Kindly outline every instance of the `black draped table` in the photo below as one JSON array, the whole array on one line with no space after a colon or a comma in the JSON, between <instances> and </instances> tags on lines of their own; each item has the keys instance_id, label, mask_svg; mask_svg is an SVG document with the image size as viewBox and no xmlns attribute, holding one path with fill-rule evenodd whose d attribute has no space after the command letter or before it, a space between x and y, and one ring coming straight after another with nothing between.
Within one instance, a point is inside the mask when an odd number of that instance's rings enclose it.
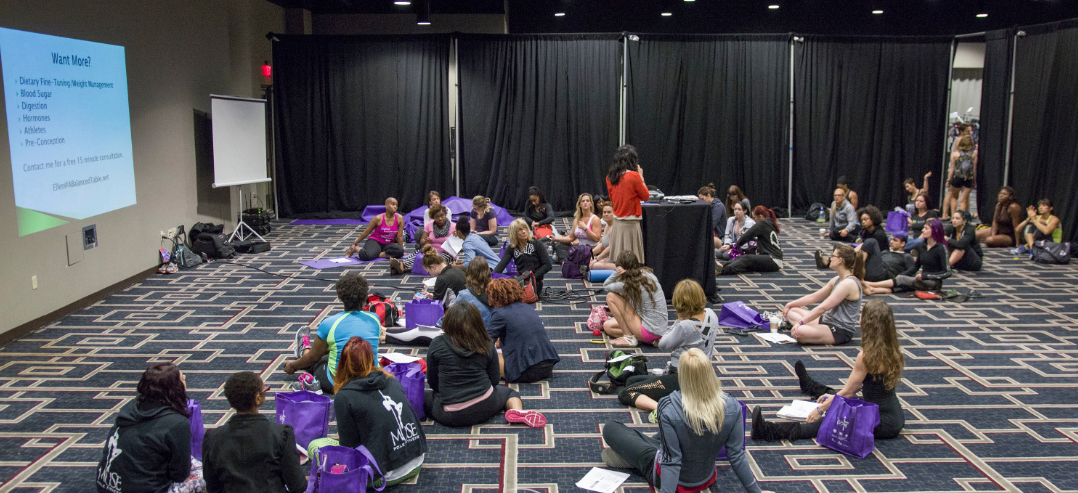
<instances>
[{"instance_id":1,"label":"black draped table","mask_svg":"<svg viewBox=\"0 0 1078 493\"><path fill-rule=\"evenodd\" d=\"M700 202L689 204L644 204L642 225L646 265L652 269L659 280L667 299L672 298L675 286L682 279L691 278L699 282L708 298L713 302L718 301L715 273L714 245L712 238L712 210L709 204Z\"/></svg>"}]
</instances>

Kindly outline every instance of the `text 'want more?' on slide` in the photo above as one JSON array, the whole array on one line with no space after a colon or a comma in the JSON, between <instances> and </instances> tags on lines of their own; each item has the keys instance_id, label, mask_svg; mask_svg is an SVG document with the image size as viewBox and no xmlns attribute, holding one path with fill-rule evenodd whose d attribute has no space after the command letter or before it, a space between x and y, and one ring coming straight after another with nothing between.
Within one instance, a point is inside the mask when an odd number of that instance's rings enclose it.
<instances>
[{"instance_id":1,"label":"text 'want more?' on slide","mask_svg":"<svg viewBox=\"0 0 1078 493\"><path fill-rule=\"evenodd\" d=\"M0 28L0 59L19 237L135 204L136 200L125 54L124 47Z\"/></svg>"}]
</instances>

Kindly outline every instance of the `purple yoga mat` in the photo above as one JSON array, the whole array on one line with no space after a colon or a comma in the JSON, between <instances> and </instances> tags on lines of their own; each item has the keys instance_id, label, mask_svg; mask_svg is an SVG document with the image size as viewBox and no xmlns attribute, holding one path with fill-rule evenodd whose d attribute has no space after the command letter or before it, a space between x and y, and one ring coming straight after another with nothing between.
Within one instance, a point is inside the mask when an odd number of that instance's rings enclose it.
<instances>
[{"instance_id":1,"label":"purple yoga mat","mask_svg":"<svg viewBox=\"0 0 1078 493\"><path fill-rule=\"evenodd\" d=\"M298 219L290 223L290 225L358 225L367 224L367 222L360 219Z\"/></svg>"},{"instance_id":2,"label":"purple yoga mat","mask_svg":"<svg viewBox=\"0 0 1078 493\"><path fill-rule=\"evenodd\" d=\"M353 257L348 257L349 262L341 263L333 262L332 259L321 259L298 262L318 270L324 269L342 267L387 260L384 258L379 258L368 261L363 261Z\"/></svg>"},{"instance_id":3,"label":"purple yoga mat","mask_svg":"<svg viewBox=\"0 0 1078 493\"><path fill-rule=\"evenodd\" d=\"M384 205L369 205L365 207L360 216L360 219L365 222L370 222L373 218L386 212L386 209Z\"/></svg>"}]
</instances>

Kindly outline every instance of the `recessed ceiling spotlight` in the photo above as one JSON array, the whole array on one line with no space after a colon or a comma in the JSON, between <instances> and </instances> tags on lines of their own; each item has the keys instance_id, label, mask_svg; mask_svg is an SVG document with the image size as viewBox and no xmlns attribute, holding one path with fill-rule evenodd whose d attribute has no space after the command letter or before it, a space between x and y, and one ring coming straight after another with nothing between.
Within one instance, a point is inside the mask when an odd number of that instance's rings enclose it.
<instances>
[{"instance_id":1,"label":"recessed ceiling spotlight","mask_svg":"<svg viewBox=\"0 0 1078 493\"><path fill-rule=\"evenodd\" d=\"M780 6L778 5L773 4L768 6L768 9L775 10L780 8Z\"/></svg>"},{"instance_id":2,"label":"recessed ceiling spotlight","mask_svg":"<svg viewBox=\"0 0 1078 493\"><path fill-rule=\"evenodd\" d=\"M686 2L693 2L696 0L683 0Z\"/></svg>"},{"instance_id":3,"label":"recessed ceiling spotlight","mask_svg":"<svg viewBox=\"0 0 1078 493\"><path fill-rule=\"evenodd\" d=\"M556 12L554 15L554 16L559 17L564 17L566 14L563 12Z\"/></svg>"},{"instance_id":4,"label":"recessed ceiling spotlight","mask_svg":"<svg viewBox=\"0 0 1078 493\"><path fill-rule=\"evenodd\" d=\"M872 14L879 15L884 13L883 10L874 10L873 9Z\"/></svg>"},{"instance_id":5,"label":"recessed ceiling spotlight","mask_svg":"<svg viewBox=\"0 0 1078 493\"><path fill-rule=\"evenodd\" d=\"M673 15L671 12L663 12L662 11L661 16L665 17L669 17Z\"/></svg>"},{"instance_id":6,"label":"recessed ceiling spotlight","mask_svg":"<svg viewBox=\"0 0 1078 493\"><path fill-rule=\"evenodd\" d=\"M411 4L411 0L397 0L393 2L396 5L406 6Z\"/></svg>"},{"instance_id":7,"label":"recessed ceiling spotlight","mask_svg":"<svg viewBox=\"0 0 1078 493\"><path fill-rule=\"evenodd\" d=\"M979 18L984 18L988 17L988 14L986 13L980 13L975 16Z\"/></svg>"}]
</instances>

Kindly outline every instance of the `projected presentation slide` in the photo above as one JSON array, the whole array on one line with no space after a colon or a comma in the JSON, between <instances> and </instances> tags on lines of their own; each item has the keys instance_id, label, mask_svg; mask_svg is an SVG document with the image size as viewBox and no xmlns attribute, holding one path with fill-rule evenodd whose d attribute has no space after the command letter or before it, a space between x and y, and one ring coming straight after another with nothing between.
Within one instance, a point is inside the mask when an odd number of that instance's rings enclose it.
<instances>
[{"instance_id":1,"label":"projected presentation slide","mask_svg":"<svg viewBox=\"0 0 1078 493\"><path fill-rule=\"evenodd\" d=\"M128 206L136 203L125 56L124 47L0 28L0 59L19 237Z\"/></svg>"}]
</instances>

